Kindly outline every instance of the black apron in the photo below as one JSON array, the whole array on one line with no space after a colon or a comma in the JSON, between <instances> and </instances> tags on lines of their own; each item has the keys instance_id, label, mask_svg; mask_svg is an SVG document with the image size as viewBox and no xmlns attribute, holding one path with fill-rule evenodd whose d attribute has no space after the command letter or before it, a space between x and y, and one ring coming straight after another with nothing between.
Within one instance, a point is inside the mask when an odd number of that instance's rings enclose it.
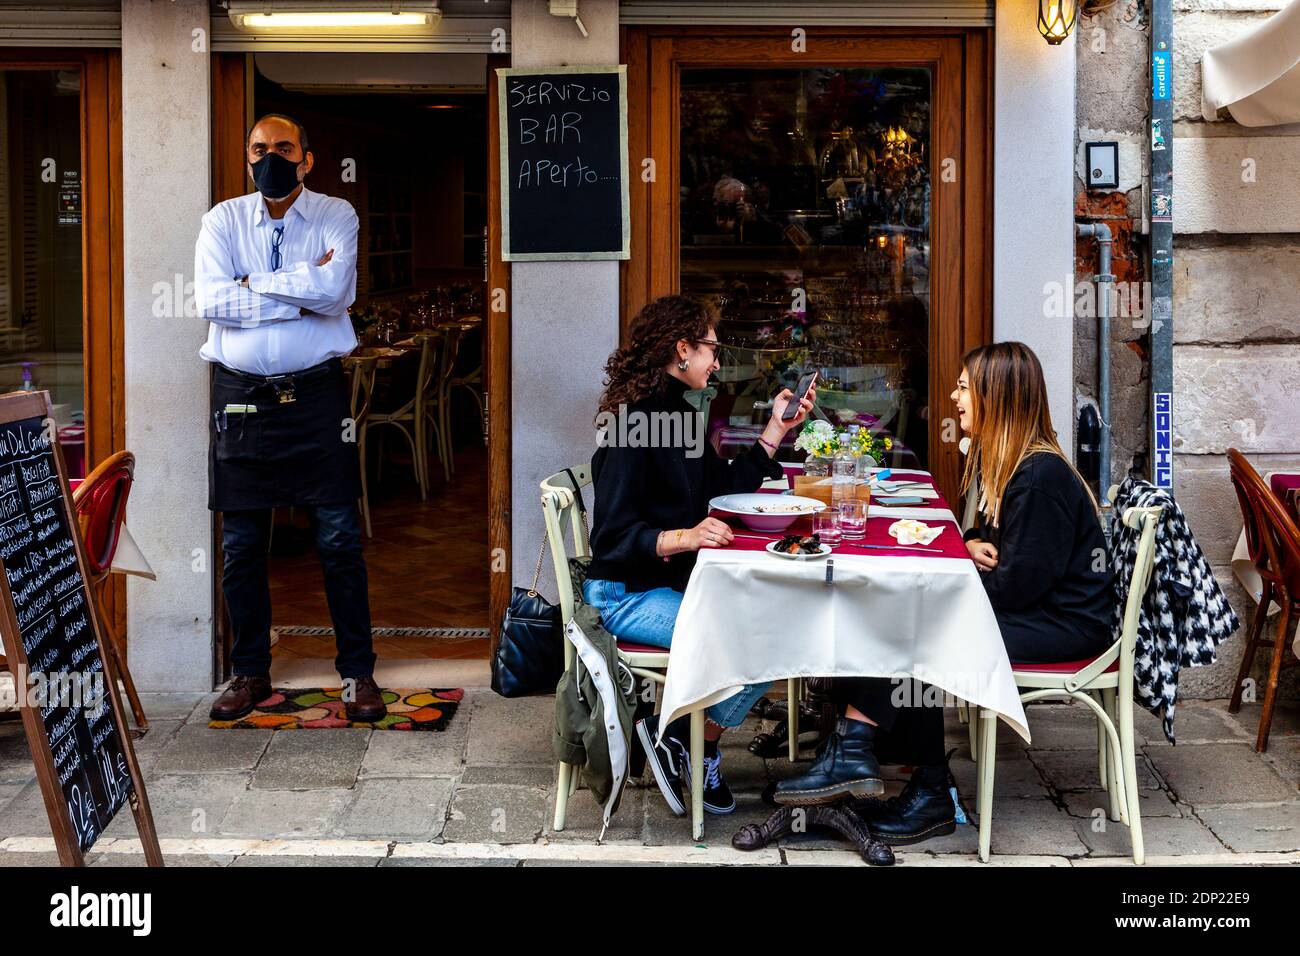
<instances>
[{"instance_id":1,"label":"black apron","mask_svg":"<svg viewBox=\"0 0 1300 956\"><path fill-rule=\"evenodd\" d=\"M341 361L336 358L299 372L266 378L215 365L211 388L209 476L209 508L214 511L254 510L285 506L335 505L360 499L361 489L357 435L351 421L349 389ZM227 406L255 406L256 412L238 411ZM281 400L290 393L294 401Z\"/></svg>"}]
</instances>

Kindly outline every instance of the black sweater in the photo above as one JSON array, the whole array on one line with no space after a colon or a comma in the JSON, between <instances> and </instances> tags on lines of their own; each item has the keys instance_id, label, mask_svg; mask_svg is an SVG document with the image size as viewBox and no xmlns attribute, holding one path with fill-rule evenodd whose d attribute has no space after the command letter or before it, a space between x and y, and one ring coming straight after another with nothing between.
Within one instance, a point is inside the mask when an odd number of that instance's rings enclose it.
<instances>
[{"instance_id":1,"label":"black sweater","mask_svg":"<svg viewBox=\"0 0 1300 956\"><path fill-rule=\"evenodd\" d=\"M1069 465L1056 454L1041 452L1029 455L1017 469L1004 492L998 527L993 527L981 513L979 524L965 534L967 540L978 538L992 543L998 550L998 566L980 575L991 603L999 617L1034 610L1040 611L1068 630L1085 637L1102 639L1110 632L1113 600L1112 577L1103 531L1089 495Z\"/></svg>"},{"instance_id":2,"label":"black sweater","mask_svg":"<svg viewBox=\"0 0 1300 956\"><path fill-rule=\"evenodd\" d=\"M595 501L591 542L593 554L588 577L623 582L629 591L644 591L666 586L683 592L697 558L694 551L675 554L666 561L655 553L658 536L662 530L690 529L707 517L710 499L722 494L757 491L765 478L781 478L784 470L757 442L730 463L720 458L707 440L706 429L699 412L685 399L686 384L670 376L665 392L634 403L628 411L642 414L669 412L692 417L693 435L700 443L693 450L680 443L675 447L623 447L614 441L597 448L592 461ZM701 445L703 454L687 456Z\"/></svg>"}]
</instances>

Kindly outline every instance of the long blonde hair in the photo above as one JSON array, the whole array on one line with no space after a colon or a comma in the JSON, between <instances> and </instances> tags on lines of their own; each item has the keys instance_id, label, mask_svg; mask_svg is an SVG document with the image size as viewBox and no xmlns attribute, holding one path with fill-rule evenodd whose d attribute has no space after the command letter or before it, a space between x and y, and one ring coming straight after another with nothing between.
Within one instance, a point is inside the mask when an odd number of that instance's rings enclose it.
<instances>
[{"instance_id":1,"label":"long blonde hair","mask_svg":"<svg viewBox=\"0 0 1300 956\"><path fill-rule=\"evenodd\" d=\"M1052 453L1066 462L1096 505L1096 500L1086 482L1060 447L1051 421L1046 386L1040 362L1032 350L1021 342L1003 342L978 347L969 351L963 359L972 400L972 439L962 483L962 494L968 494L977 475L981 492L980 510L997 526L1004 493L1016 471L1027 457L1036 453Z\"/></svg>"}]
</instances>

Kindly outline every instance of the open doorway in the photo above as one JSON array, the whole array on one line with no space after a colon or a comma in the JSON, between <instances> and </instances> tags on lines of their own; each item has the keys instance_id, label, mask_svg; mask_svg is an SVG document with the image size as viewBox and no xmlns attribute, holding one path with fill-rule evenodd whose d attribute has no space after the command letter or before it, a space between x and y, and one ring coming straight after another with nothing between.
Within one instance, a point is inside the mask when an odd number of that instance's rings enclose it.
<instances>
[{"instance_id":1,"label":"open doorway","mask_svg":"<svg viewBox=\"0 0 1300 956\"><path fill-rule=\"evenodd\" d=\"M350 311L361 346L345 362L352 382L353 412L366 475L362 507L372 620L382 682L393 685L396 669L416 679L430 660L483 660L488 654L489 551L488 542L489 457L485 439L484 389L488 151L486 57L471 55L260 53L251 59L250 115L290 114L305 126L316 161L308 187L350 201L359 218L357 297ZM277 509L272 539L273 681L284 684L329 679L336 649L311 530L302 510Z\"/></svg>"}]
</instances>

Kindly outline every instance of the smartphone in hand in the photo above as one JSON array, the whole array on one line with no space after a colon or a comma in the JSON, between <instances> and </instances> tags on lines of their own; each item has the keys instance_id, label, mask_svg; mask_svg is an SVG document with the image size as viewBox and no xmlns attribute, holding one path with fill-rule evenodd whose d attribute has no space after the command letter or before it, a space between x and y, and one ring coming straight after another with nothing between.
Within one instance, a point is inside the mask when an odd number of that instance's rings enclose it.
<instances>
[{"instance_id":1,"label":"smartphone in hand","mask_svg":"<svg viewBox=\"0 0 1300 956\"><path fill-rule=\"evenodd\" d=\"M802 401L814 384L818 376L818 371L807 372L802 376L793 392L793 396L783 412L782 421L788 421L794 419L799 413Z\"/></svg>"}]
</instances>

